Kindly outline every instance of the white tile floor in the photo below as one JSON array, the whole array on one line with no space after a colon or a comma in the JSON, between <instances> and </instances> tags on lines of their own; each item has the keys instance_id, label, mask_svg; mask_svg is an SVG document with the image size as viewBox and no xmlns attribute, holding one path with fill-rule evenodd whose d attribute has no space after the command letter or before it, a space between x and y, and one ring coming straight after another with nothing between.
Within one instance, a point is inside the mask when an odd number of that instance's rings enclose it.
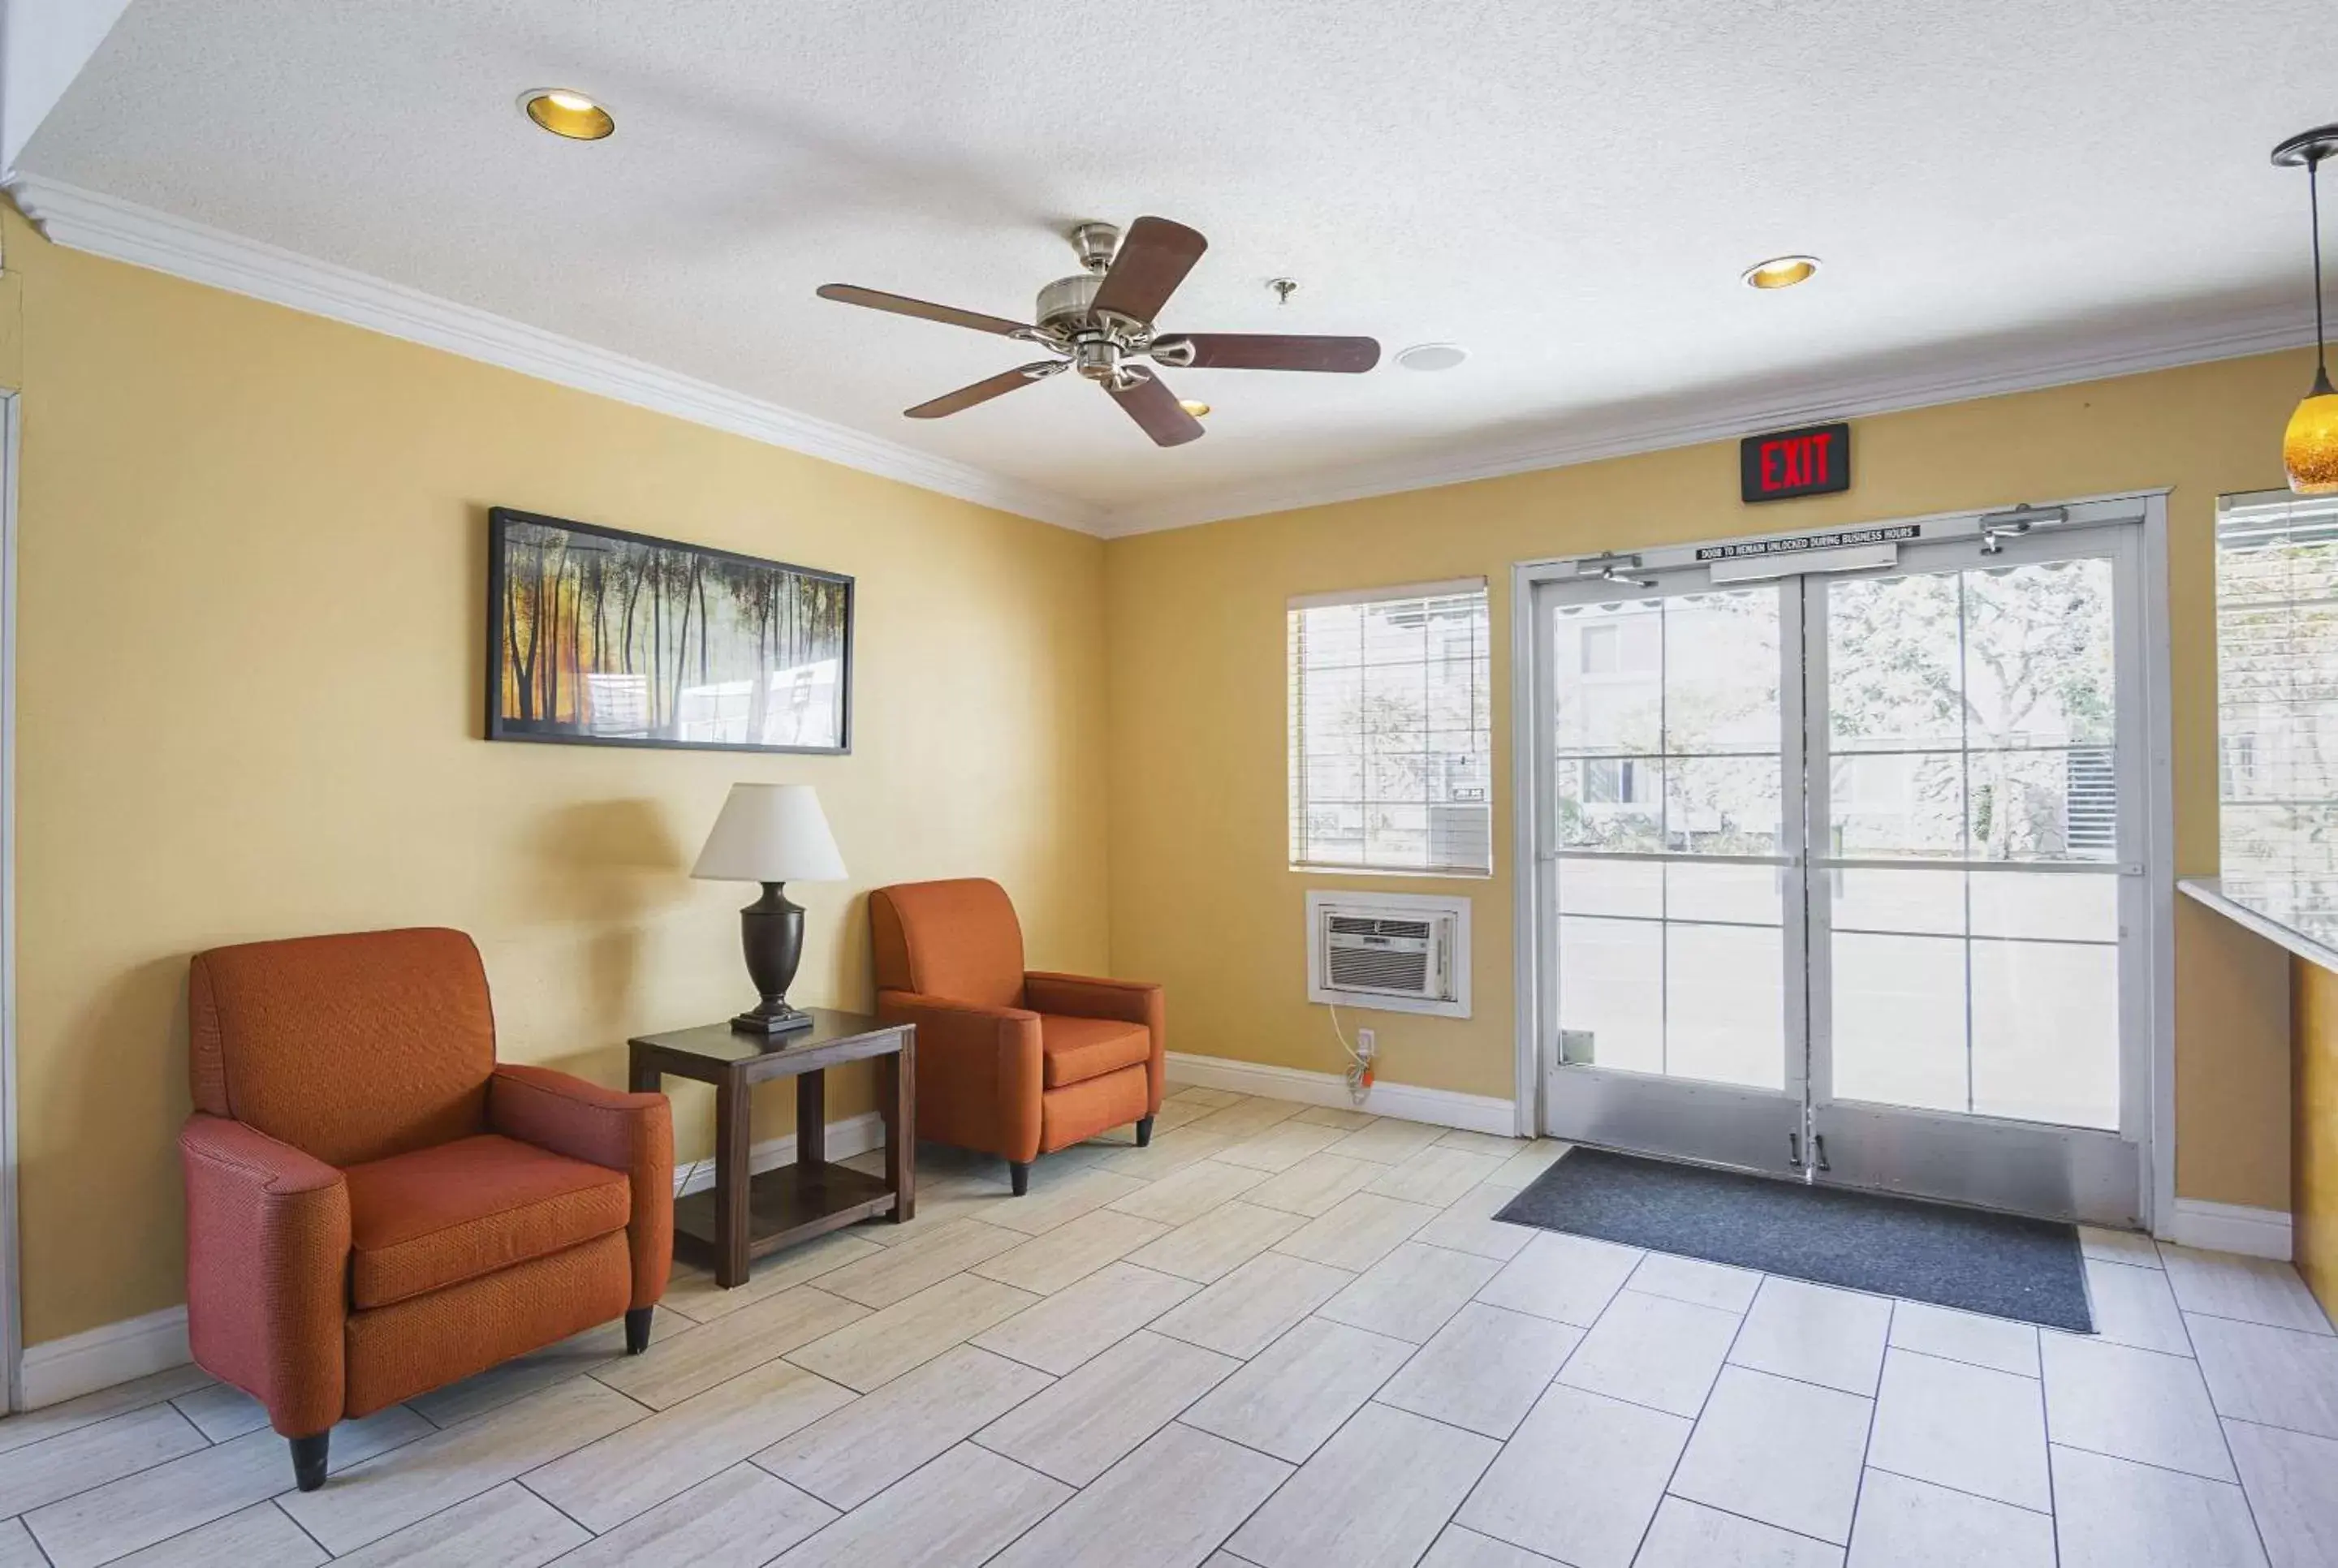
<instances>
[{"instance_id":1,"label":"white tile floor","mask_svg":"<svg viewBox=\"0 0 2338 1568\"><path fill-rule=\"evenodd\" d=\"M1191 1089L1172 1097L1149 1150L1117 1137L1042 1161L1028 1198L1009 1197L1002 1166L929 1149L917 1222L868 1226L765 1261L739 1291L678 1275L648 1355L624 1358L615 1326L336 1431L331 1484L307 1496L290 1492L287 1453L250 1401L187 1368L0 1423L0 1565L418 1563L906 1564L1125 1568L2295 1568L2338 1563L2338 1337L2288 1268L2089 1232L2088 1275L2102 1334L2088 1338L1496 1223L1490 1216L1562 1149Z\"/></svg>"}]
</instances>

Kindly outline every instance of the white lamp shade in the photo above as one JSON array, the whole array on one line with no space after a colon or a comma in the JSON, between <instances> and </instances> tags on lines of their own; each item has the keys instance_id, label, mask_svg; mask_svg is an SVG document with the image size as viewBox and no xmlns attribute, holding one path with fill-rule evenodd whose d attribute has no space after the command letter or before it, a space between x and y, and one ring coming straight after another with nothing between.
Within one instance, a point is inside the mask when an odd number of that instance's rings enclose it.
<instances>
[{"instance_id":1,"label":"white lamp shade","mask_svg":"<svg viewBox=\"0 0 2338 1568\"><path fill-rule=\"evenodd\" d=\"M812 786L808 785L734 783L691 874L694 878L756 882L781 882L842 879L848 874Z\"/></svg>"}]
</instances>

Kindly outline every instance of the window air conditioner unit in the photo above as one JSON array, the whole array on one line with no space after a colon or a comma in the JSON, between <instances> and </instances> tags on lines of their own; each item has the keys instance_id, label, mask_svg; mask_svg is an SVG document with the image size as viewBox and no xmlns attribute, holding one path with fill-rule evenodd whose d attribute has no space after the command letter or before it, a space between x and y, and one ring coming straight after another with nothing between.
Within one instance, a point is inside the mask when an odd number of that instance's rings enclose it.
<instances>
[{"instance_id":1,"label":"window air conditioner unit","mask_svg":"<svg viewBox=\"0 0 2338 1568\"><path fill-rule=\"evenodd\" d=\"M1470 902L1467 897L1308 893L1309 1001L1464 1018L1470 1016L1469 935Z\"/></svg>"}]
</instances>

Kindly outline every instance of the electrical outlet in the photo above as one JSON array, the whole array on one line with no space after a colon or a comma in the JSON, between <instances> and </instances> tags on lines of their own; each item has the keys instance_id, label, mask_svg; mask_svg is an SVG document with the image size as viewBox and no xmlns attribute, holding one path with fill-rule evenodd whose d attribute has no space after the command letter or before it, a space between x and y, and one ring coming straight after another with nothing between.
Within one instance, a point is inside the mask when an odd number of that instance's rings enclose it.
<instances>
[{"instance_id":1,"label":"electrical outlet","mask_svg":"<svg viewBox=\"0 0 2338 1568\"><path fill-rule=\"evenodd\" d=\"M1357 1030L1357 1054L1366 1062L1371 1061L1376 1054L1376 1030L1367 1027Z\"/></svg>"}]
</instances>

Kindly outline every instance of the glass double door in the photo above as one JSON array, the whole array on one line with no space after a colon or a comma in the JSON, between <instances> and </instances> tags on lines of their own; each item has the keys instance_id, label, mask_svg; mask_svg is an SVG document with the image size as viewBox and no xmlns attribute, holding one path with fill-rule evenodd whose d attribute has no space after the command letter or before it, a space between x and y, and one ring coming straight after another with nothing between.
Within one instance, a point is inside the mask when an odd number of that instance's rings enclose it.
<instances>
[{"instance_id":1,"label":"glass double door","mask_svg":"<svg viewBox=\"0 0 2338 1568\"><path fill-rule=\"evenodd\" d=\"M2138 680L2137 529L2107 527L1989 542L1970 538L1901 548L1889 567L1717 583L1705 566L1537 589L1537 931L1546 981L1545 1125L1556 1136L2034 1213L2133 1223L2142 1212L2146 1026Z\"/></svg>"}]
</instances>

